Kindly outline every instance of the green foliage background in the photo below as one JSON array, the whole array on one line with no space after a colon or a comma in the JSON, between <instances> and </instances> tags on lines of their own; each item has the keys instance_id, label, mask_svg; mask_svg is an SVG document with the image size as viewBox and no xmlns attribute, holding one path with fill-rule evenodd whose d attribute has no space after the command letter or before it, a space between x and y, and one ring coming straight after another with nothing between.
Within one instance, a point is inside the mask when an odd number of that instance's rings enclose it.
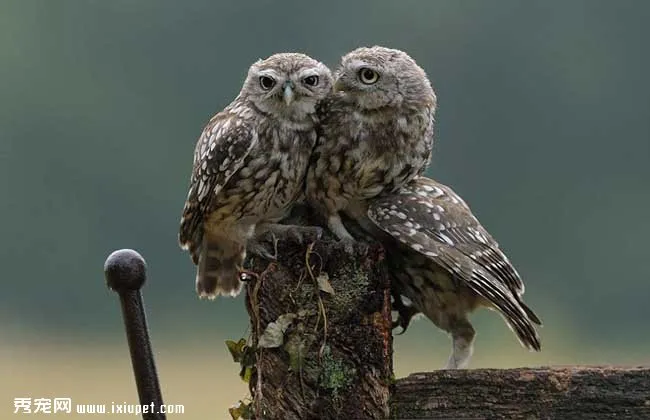
<instances>
[{"instance_id":1,"label":"green foliage background","mask_svg":"<svg viewBox=\"0 0 650 420\"><path fill-rule=\"evenodd\" d=\"M176 243L178 223L187 188L193 147L204 123L235 96L251 62L279 51L303 51L335 67L340 55L358 46L379 44L407 50L429 73L439 98L435 154L429 175L456 188L503 246L528 285L525 298L544 321L544 353L527 355L496 315L481 312L474 317L479 332L475 366L563 363L646 363L650 361L650 271L648 261L650 230L650 25L650 3L642 0L521 2L516 0L402 1L139 1L5 0L0 3L0 311L4 367L32 363L15 346L44 349L32 356L47 361L49 346L75 346L89 354L105 345L115 345L120 357L127 358L116 299L103 285L102 265L106 256L116 248L131 247L144 254L150 269L145 295L152 333L161 349L170 342L179 358L191 359L196 349L215 357L185 363L196 368L227 367L219 377L236 379L237 366L229 364L223 340L246 335L247 321L242 298L199 303L193 291L194 268ZM448 354L448 339L423 320L396 341L396 365L402 374L440 367ZM213 384L215 394L229 386Z\"/></svg>"}]
</instances>

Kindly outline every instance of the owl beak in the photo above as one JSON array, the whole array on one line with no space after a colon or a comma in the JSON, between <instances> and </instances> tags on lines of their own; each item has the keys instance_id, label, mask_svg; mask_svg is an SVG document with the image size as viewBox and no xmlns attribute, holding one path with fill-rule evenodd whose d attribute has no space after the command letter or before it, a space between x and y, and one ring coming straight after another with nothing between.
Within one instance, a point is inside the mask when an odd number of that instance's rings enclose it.
<instances>
[{"instance_id":1,"label":"owl beak","mask_svg":"<svg viewBox=\"0 0 650 420\"><path fill-rule=\"evenodd\" d=\"M294 86L292 82L290 81L286 81L283 85L282 87L283 91L283 98L286 104L287 105L291 105L294 99L294 92L293 90Z\"/></svg>"},{"instance_id":2,"label":"owl beak","mask_svg":"<svg viewBox=\"0 0 650 420\"><path fill-rule=\"evenodd\" d=\"M339 79L337 79L334 84L333 89L336 92L342 92L345 90L344 83Z\"/></svg>"}]
</instances>

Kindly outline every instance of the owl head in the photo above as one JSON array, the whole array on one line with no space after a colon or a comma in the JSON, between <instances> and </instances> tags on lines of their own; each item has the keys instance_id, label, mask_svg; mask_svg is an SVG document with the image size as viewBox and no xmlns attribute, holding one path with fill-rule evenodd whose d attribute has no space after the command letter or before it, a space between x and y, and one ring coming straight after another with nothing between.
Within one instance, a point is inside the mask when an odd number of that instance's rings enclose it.
<instances>
[{"instance_id":1,"label":"owl head","mask_svg":"<svg viewBox=\"0 0 650 420\"><path fill-rule=\"evenodd\" d=\"M259 60L250 67L242 92L261 111L276 117L287 118L294 121L304 120L314 114L317 103L324 98L331 92L333 80L330 70L323 64L306 55L298 53L277 53L263 60Z\"/></svg>"},{"instance_id":2,"label":"owl head","mask_svg":"<svg viewBox=\"0 0 650 420\"><path fill-rule=\"evenodd\" d=\"M340 67L336 70L336 78L334 89L345 100L354 104L361 109L372 110L387 107L408 107L419 108L423 106L430 106L435 107L436 97L424 70L407 54L403 51L377 46L368 48L364 47L354 50L343 56Z\"/></svg>"}]
</instances>

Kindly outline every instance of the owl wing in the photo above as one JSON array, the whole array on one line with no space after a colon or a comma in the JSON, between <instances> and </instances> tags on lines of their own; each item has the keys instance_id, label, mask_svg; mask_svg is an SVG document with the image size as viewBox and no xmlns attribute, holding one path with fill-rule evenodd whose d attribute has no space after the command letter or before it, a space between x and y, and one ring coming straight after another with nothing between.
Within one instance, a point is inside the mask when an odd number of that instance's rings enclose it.
<instances>
[{"instance_id":1,"label":"owl wing","mask_svg":"<svg viewBox=\"0 0 650 420\"><path fill-rule=\"evenodd\" d=\"M411 183L399 190L398 194L386 195L370 202L368 216L375 225L404 245L416 251L437 263L449 272L455 274L477 293L492 302L507 315L515 315L523 310L533 322L539 323L539 319L524 305L519 302L524 289L522 280L508 259L499 249L497 243L473 215L465 202L448 187L424 177L418 177Z\"/></svg>"},{"instance_id":2,"label":"owl wing","mask_svg":"<svg viewBox=\"0 0 650 420\"><path fill-rule=\"evenodd\" d=\"M472 213L468 205L449 187L422 176L411 188L412 194L424 191L431 193L434 199L445 203L447 207L451 206L452 219L457 219L445 224L447 234L455 243L457 248L476 262L501 281L514 293L520 296L524 293L525 287L519 274L504 253L499 249L499 245ZM445 205L437 202L444 210Z\"/></svg>"},{"instance_id":3,"label":"owl wing","mask_svg":"<svg viewBox=\"0 0 650 420\"><path fill-rule=\"evenodd\" d=\"M510 290L518 296L522 295L525 288L520 276L505 254L500 250L497 242L480 223L464 200L449 187L424 177L420 177L416 180L402 189L403 195L410 199L406 200L416 209L424 229L431 235L440 241L446 243L453 242L453 246L478 264L500 281Z\"/></svg>"},{"instance_id":4,"label":"owl wing","mask_svg":"<svg viewBox=\"0 0 650 420\"><path fill-rule=\"evenodd\" d=\"M179 238L180 246L184 249L189 249L193 259L198 259L196 248L200 245L203 232L202 224L206 216L212 212L215 198L233 175L242 167L246 158L254 147L258 140L257 133L243 116L241 107L231 106L214 116L204 129L195 148L192 173L189 191L184 207L180 225Z\"/></svg>"}]
</instances>

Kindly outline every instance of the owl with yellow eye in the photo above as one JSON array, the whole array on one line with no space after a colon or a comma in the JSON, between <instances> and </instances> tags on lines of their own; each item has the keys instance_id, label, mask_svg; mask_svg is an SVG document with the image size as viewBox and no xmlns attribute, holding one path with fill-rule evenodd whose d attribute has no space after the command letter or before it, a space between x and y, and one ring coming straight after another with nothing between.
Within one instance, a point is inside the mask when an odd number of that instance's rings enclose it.
<instances>
[{"instance_id":1,"label":"owl with yellow eye","mask_svg":"<svg viewBox=\"0 0 650 420\"><path fill-rule=\"evenodd\" d=\"M365 218L366 200L387 192L395 191L423 172L430 160L433 144L433 125L437 99L424 70L406 53L399 50L376 46L369 48L359 48L343 56L340 66L335 73L334 92L319 105L320 132L307 176L306 193L308 201L323 217L328 227L340 240L354 243L354 239L342 223L341 213Z\"/></svg>"}]
</instances>

